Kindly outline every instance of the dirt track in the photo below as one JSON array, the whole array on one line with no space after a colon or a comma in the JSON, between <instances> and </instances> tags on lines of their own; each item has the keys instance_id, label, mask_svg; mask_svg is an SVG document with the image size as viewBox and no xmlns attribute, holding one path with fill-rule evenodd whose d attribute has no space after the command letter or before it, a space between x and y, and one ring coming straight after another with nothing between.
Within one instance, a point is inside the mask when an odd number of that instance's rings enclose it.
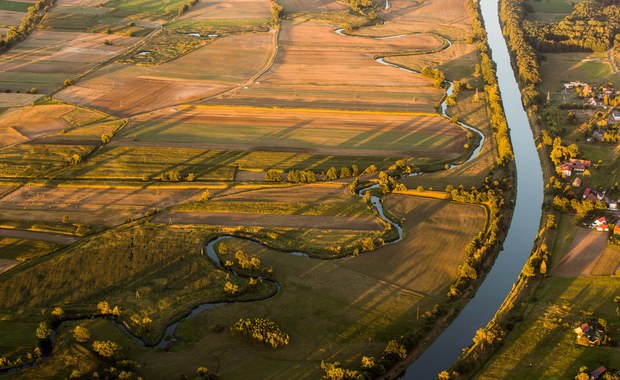
<instances>
[{"instance_id":1,"label":"dirt track","mask_svg":"<svg viewBox=\"0 0 620 380\"><path fill-rule=\"evenodd\" d=\"M552 272L554 276L567 277L574 277L586 275L590 275L595 264L607 245L607 234L590 229L584 228L580 228L566 255L555 265Z\"/></svg>"},{"instance_id":2,"label":"dirt track","mask_svg":"<svg viewBox=\"0 0 620 380\"><path fill-rule=\"evenodd\" d=\"M221 226L248 226L269 227L302 228L334 230L360 230L369 231L380 230L384 227L377 218L369 217L314 216L300 215L282 215L260 214L234 213L196 212L163 212L156 216L153 221L159 223L184 224L203 224Z\"/></svg>"},{"instance_id":3,"label":"dirt track","mask_svg":"<svg viewBox=\"0 0 620 380\"><path fill-rule=\"evenodd\" d=\"M42 232L20 230L8 229L0 229L0 237L7 237L23 239L44 241L62 244L70 244L78 240L78 237L57 234Z\"/></svg>"}]
</instances>

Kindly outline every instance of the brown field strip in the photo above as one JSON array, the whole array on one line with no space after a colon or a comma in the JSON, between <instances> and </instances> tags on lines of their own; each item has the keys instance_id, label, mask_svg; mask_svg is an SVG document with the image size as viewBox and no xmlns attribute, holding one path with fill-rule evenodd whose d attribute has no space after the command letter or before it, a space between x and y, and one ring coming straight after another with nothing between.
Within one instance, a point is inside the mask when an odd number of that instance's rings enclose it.
<instances>
[{"instance_id":1,"label":"brown field strip","mask_svg":"<svg viewBox=\"0 0 620 380\"><path fill-rule=\"evenodd\" d=\"M43 232L20 230L0 228L0 237L7 237L23 239L30 240L36 240L49 242L63 244L70 244L78 240L78 238L72 236Z\"/></svg>"},{"instance_id":2,"label":"brown field strip","mask_svg":"<svg viewBox=\"0 0 620 380\"><path fill-rule=\"evenodd\" d=\"M16 260L4 259L0 259L0 274L7 271L20 264L20 261Z\"/></svg>"},{"instance_id":3,"label":"brown field strip","mask_svg":"<svg viewBox=\"0 0 620 380\"><path fill-rule=\"evenodd\" d=\"M93 107L117 115L131 115L177 104L197 101L229 90L243 84L268 64L273 48L273 32L233 35L222 38L177 59L160 65L147 67L128 64L113 64L99 70L73 86L67 88L56 95L59 99Z\"/></svg>"},{"instance_id":4,"label":"brown field strip","mask_svg":"<svg viewBox=\"0 0 620 380\"><path fill-rule=\"evenodd\" d=\"M181 21L188 20L215 20L238 19L250 19L271 18L270 8L270 4L268 0L207 0L200 2L191 8L191 11L187 12L177 19Z\"/></svg>"},{"instance_id":5,"label":"brown field strip","mask_svg":"<svg viewBox=\"0 0 620 380\"><path fill-rule=\"evenodd\" d=\"M561 277L574 277L586 275L590 275L597 261L605 249L607 242L608 233L602 233L591 229L579 227L576 235L568 251L564 257L554 265L552 272L553 275Z\"/></svg>"},{"instance_id":6,"label":"brown field strip","mask_svg":"<svg viewBox=\"0 0 620 380\"><path fill-rule=\"evenodd\" d=\"M48 222L60 222L66 214L72 223L103 225L116 225L124 222L128 218L140 217L154 208L164 208L178 203L197 199L203 190L197 189L128 189L106 188L102 189L90 188L50 187L24 187L0 199L0 214L4 219L13 220L36 220Z\"/></svg>"},{"instance_id":7,"label":"brown field strip","mask_svg":"<svg viewBox=\"0 0 620 380\"><path fill-rule=\"evenodd\" d=\"M243 213L193 212L176 212L166 211L156 215L152 221L165 224L203 224L215 226L228 226L232 227L239 226L268 227L295 228L300 228L326 230L351 230L374 231L382 230L384 227L382 223L374 217L317 216L299 215L264 214Z\"/></svg>"}]
</instances>

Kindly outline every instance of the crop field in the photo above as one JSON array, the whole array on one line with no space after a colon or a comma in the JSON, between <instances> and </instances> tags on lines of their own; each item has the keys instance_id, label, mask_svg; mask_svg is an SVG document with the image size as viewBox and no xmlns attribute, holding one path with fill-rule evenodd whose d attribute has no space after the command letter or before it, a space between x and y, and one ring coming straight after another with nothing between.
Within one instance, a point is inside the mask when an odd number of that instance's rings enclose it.
<instances>
[{"instance_id":1,"label":"crop field","mask_svg":"<svg viewBox=\"0 0 620 380\"><path fill-rule=\"evenodd\" d=\"M33 32L31 36L0 57L0 89L24 92L35 87L40 94L50 92L63 85L64 80L73 79L77 76L85 73L99 64L117 55L123 50L137 42L136 38L112 35L53 31L44 30ZM111 41L112 45L104 45L105 40Z\"/></svg>"},{"instance_id":2,"label":"crop field","mask_svg":"<svg viewBox=\"0 0 620 380\"><path fill-rule=\"evenodd\" d=\"M376 25L360 29L360 34L377 36L394 35L416 32L433 32L447 37L454 41L463 40L466 35L471 32L471 16L467 8L467 0L454 1L450 0L433 0L420 2L413 0L396 0L390 2L390 9L386 12L382 12L381 17L387 21L384 25Z\"/></svg>"},{"instance_id":3,"label":"crop field","mask_svg":"<svg viewBox=\"0 0 620 380\"><path fill-rule=\"evenodd\" d=\"M404 66L418 71L422 70L424 66L436 67L440 70L445 73L448 80L459 80L473 75L474 67L478 62L478 53L474 45L457 42L452 45L449 49L439 52L419 55L399 56L389 57L385 59L386 61Z\"/></svg>"},{"instance_id":4,"label":"crop field","mask_svg":"<svg viewBox=\"0 0 620 380\"><path fill-rule=\"evenodd\" d=\"M543 79L541 89L545 95L549 91L552 95L560 92L562 88L562 83L572 81L582 81L592 83L596 83L604 80L612 74L611 67L606 53L544 53L545 59L541 63L541 76Z\"/></svg>"},{"instance_id":5,"label":"crop field","mask_svg":"<svg viewBox=\"0 0 620 380\"><path fill-rule=\"evenodd\" d=\"M338 361L346 365L357 366L362 355L377 355L391 338L411 330L412 325L418 325L416 315L428 310L443 297L444 293L464 255L464 247L479 229L484 228L485 214L480 207L409 197L396 196L388 198L386 207L407 219L407 230L404 243L384 247L376 251L340 260L321 260L293 256L269 250L244 241L225 241L229 253L240 249L259 257L266 266L271 266L276 280L282 284L280 295L265 301L251 304L233 304L204 313L181 324L176 334L179 340L171 349L185 368L193 368L198 361L211 368L219 360L220 375L224 378L266 377L270 376L316 378L320 376L318 369L321 360ZM240 342L225 332L213 332L212 326L221 325L228 326L241 317L262 317L277 321L291 336L291 344L284 349L264 351L255 345ZM158 374L171 377L171 369L161 364L162 354L150 351L141 353L133 359L144 363L144 376ZM443 229L457 224L466 228L453 235L441 235L441 239L433 241ZM420 244L437 244L437 252L444 252L439 259L434 252L432 261L426 248L420 249ZM406 206L399 212L389 206L401 207L403 200ZM432 262L442 262L441 269L433 268Z\"/></svg>"},{"instance_id":6,"label":"crop field","mask_svg":"<svg viewBox=\"0 0 620 380\"><path fill-rule=\"evenodd\" d=\"M92 107L119 115L129 115L153 110L181 103L197 101L220 94L244 83L261 70L269 61L273 47L273 32L263 33L233 35L219 39L178 59L161 65L149 67L141 67L128 64L113 64L89 76L75 85L67 88L56 95L58 99ZM245 54L238 54L238 50L243 50ZM204 70L195 70L203 66Z\"/></svg>"},{"instance_id":7,"label":"crop field","mask_svg":"<svg viewBox=\"0 0 620 380\"><path fill-rule=\"evenodd\" d=\"M226 96L214 103L262 106L266 104L273 106L351 109L362 109L434 112L434 103L440 99L442 91L431 86L431 81L418 75L406 73L398 69L373 62L373 57L379 53L413 51L441 46L441 40L431 35L415 35L390 39L379 39L351 36L342 36L335 33L333 24L301 21L297 22L284 22L279 38L279 49L272 68L252 84Z\"/></svg>"},{"instance_id":8,"label":"crop field","mask_svg":"<svg viewBox=\"0 0 620 380\"><path fill-rule=\"evenodd\" d=\"M587 366L590 371L602 365L611 368L620 368L620 348L608 346L592 347L584 347L576 344L576 336L573 329L587 320L589 313L594 317L605 319L609 326L619 326L620 318L617 312L618 304L614 302L614 297L620 294L620 279L607 277L579 277L577 278L552 278L544 282L543 288L538 291L538 300L532 303L524 320L516 325L512 333L508 336L499 352L488 362L476 378L481 379L513 379L572 378L577 375L581 366ZM617 327L609 332L613 340L619 339Z\"/></svg>"},{"instance_id":9,"label":"crop field","mask_svg":"<svg viewBox=\"0 0 620 380\"><path fill-rule=\"evenodd\" d=\"M56 104L52 105L30 106L10 109L3 113L0 119L0 148L10 145L44 137L48 135L57 134L64 131L70 134L78 128L103 123L107 123L112 122L116 119L107 115L94 111L63 104Z\"/></svg>"},{"instance_id":10,"label":"crop field","mask_svg":"<svg viewBox=\"0 0 620 380\"><path fill-rule=\"evenodd\" d=\"M138 141L165 143L185 143L188 147L196 146L231 150L296 152L328 155L391 156L443 157L448 158L458 156L467 140L463 130L436 114L426 114L346 112L331 112L320 110L296 110L261 108L215 107L182 107L153 113L135 118L131 128L127 128L120 134L123 138Z\"/></svg>"},{"instance_id":11,"label":"crop field","mask_svg":"<svg viewBox=\"0 0 620 380\"><path fill-rule=\"evenodd\" d=\"M151 211L155 208L159 209L171 206L179 202L197 199L202 191L198 189L140 189L65 187L24 187L0 199L0 211L3 219L22 221L34 220L60 223L66 215L71 223L112 226L124 223L129 218L138 218Z\"/></svg>"},{"instance_id":12,"label":"crop field","mask_svg":"<svg viewBox=\"0 0 620 380\"><path fill-rule=\"evenodd\" d=\"M32 6L35 2L28 0L20 1L0 0L0 26L4 27L13 26L19 26L23 17L27 16L28 7ZM2 36L5 33L0 33Z\"/></svg>"}]
</instances>

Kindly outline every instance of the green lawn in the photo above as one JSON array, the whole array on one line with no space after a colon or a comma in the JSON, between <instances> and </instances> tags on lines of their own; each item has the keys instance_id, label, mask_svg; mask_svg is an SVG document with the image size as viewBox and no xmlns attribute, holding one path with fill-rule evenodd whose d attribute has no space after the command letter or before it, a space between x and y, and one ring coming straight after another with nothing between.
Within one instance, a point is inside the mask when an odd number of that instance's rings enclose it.
<instances>
[{"instance_id":1,"label":"green lawn","mask_svg":"<svg viewBox=\"0 0 620 380\"><path fill-rule=\"evenodd\" d=\"M574 53L543 53L544 58L541 63L541 76L543 79L541 89L544 94L551 91L551 94L559 93L562 88L562 83L572 81L583 81L591 83L597 83L606 80L611 74L611 67L608 60L607 53Z\"/></svg>"},{"instance_id":2,"label":"green lawn","mask_svg":"<svg viewBox=\"0 0 620 380\"><path fill-rule=\"evenodd\" d=\"M617 342L620 337L620 316L618 312L618 303L613 302L614 297L620 295L620 279L607 277L581 277L577 278L548 278L537 293L539 299L526 309L525 319L517 325L507 338L502 348L485 366L478 375L477 379L571 379L577 374L580 367L585 365L591 370L601 365L614 369L620 369L620 347L584 347L576 344L576 336L572 329L584 321L589 313L598 318L607 320L609 335Z\"/></svg>"}]
</instances>

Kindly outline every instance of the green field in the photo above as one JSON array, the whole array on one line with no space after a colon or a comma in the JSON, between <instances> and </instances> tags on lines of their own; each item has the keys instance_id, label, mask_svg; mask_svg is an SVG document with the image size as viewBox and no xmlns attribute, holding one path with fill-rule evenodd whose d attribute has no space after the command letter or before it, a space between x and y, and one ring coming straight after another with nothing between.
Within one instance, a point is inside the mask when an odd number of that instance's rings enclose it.
<instances>
[{"instance_id":1,"label":"green field","mask_svg":"<svg viewBox=\"0 0 620 380\"><path fill-rule=\"evenodd\" d=\"M548 278L537 293L538 300L531 303L526 310L525 319L517 325L508 337L499 351L485 366L478 375L477 379L509 379L572 378L576 376L581 366L587 366L591 371L601 365L614 369L620 369L620 347L584 347L576 344L576 336L572 329L585 321L590 312L594 317L605 319L609 325L608 333L616 342L620 337L620 317L618 313L618 303L614 303L614 297L620 295L620 279L605 277L580 277L578 278Z\"/></svg>"},{"instance_id":2,"label":"green field","mask_svg":"<svg viewBox=\"0 0 620 380\"><path fill-rule=\"evenodd\" d=\"M544 58L541 63L541 75L543 79L541 89L544 96L548 92L555 94L559 93L562 88L562 83L573 81L582 81L595 84L604 81L612 74L610 65L608 60L607 53L545 53Z\"/></svg>"}]
</instances>

